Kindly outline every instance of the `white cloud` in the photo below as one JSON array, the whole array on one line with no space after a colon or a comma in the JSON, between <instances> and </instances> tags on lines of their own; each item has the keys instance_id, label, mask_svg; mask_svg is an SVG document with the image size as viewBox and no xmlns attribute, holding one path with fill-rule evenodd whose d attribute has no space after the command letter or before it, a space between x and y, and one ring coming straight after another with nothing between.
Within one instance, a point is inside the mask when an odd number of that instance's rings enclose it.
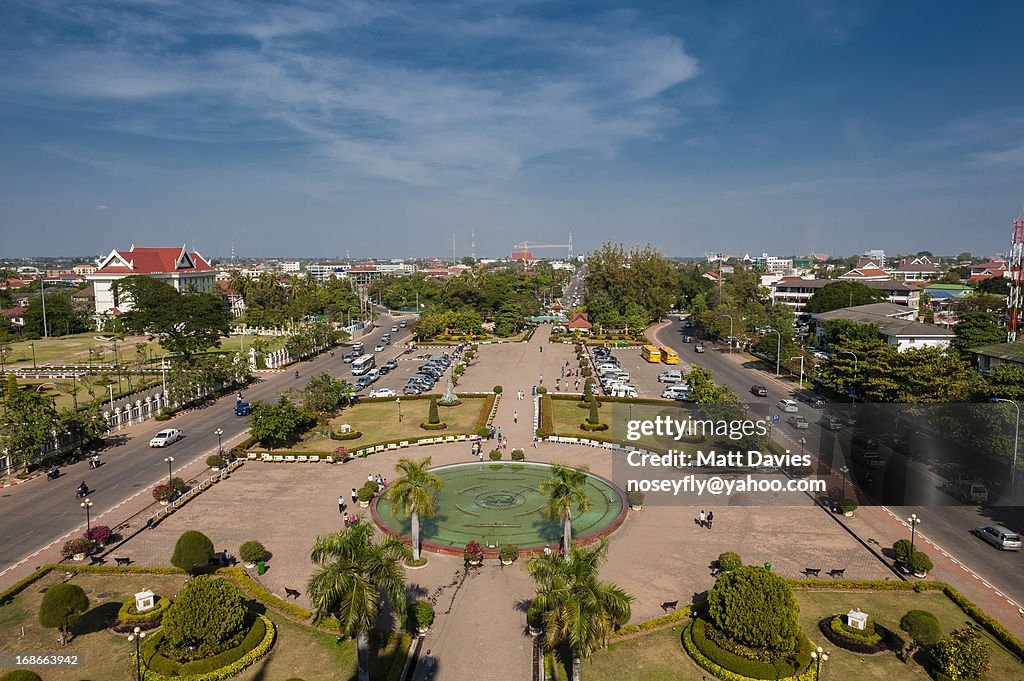
<instances>
[{"instance_id":1,"label":"white cloud","mask_svg":"<svg viewBox=\"0 0 1024 681\"><path fill-rule=\"evenodd\" d=\"M104 211L108 210L109 206L105 204L100 204L95 207L95 210L100 211Z\"/></svg>"}]
</instances>

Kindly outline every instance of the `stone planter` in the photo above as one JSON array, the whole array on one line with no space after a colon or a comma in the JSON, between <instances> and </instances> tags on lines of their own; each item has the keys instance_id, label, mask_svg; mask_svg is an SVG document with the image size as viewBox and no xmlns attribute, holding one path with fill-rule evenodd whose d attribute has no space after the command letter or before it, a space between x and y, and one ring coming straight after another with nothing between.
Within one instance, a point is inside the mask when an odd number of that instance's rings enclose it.
<instances>
[{"instance_id":1,"label":"stone planter","mask_svg":"<svg viewBox=\"0 0 1024 681\"><path fill-rule=\"evenodd\" d=\"M418 627L417 630L418 636L421 638L426 636L426 635L429 631L429 627Z\"/></svg>"},{"instance_id":2,"label":"stone planter","mask_svg":"<svg viewBox=\"0 0 1024 681\"><path fill-rule=\"evenodd\" d=\"M854 516L854 512L852 511L846 511L842 514L846 517L852 517Z\"/></svg>"},{"instance_id":3,"label":"stone planter","mask_svg":"<svg viewBox=\"0 0 1024 681\"><path fill-rule=\"evenodd\" d=\"M169 505L169 501L165 500L161 500L160 503L162 506L166 506Z\"/></svg>"},{"instance_id":4,"label":"stone planter","mask_svg":"<svg viewBox=\"0 0 1024 681\"><path fill-rule=\"evenodd\" d=\"M630 509L634 511L638 511L642 510L642 506L640 505L634 505L636 506L631 505L630 508Z\"/></svg>"},{"instance_id":5,"label":"stone planter","mask_svg":"<svg viewBox=\"0 0 1024 681\"><path fill-rule=\"evenodd\" d=\"M82 561L85 559L86 555L85 553L77 553L72 556L73 561Z\"/></svg>"},{"instance_id":6,"label":"stone planter","mask_svg":"<svg viewBox=\"0 0 1024 681\"><path fill-rule=\"evenodd\" d=\"M501 565L506 566L511 565L514 561L510 559L506 559L502 558L501 561Z\"/></svg>"},{"instance_id":7,"label":"stone planter","mask_svg":"<svg viewBox=\"0 0 1024 681\"><path fill-rule=\"evenodd\" d=\"M243 562L243 566L247 569L252 569L256 567L255 563Z\"/></svg>"},{"instance_id":8,"label":"stone planter","mask_svg":"<svg viewBox=\"0 0 1024 681\"><path fill-rule=\"evenodd\" d=\"M913 572L913 576L920 579L923 579L927 577L927 572L921 573Z\"/></svg>"},{"instance_id":9,"label":"stone planter","mask_svg":"<svg viewBox=\"0 0 1024 681\"><path fill-rule=\"evenodd\" d=\"M542 630L538 628L532 627L534 626L530 626L528 627L529 635L533 637L539 636L542 632Z\"/></svg>"},{"instance_id":10,"label":"stone planter","mask_svg":"<svg viewBox=\"0 0 1024 681\"><path fill-rule=\"evenodd\" d=\"M218 467L211 467L211 471L216 473L220 471L220 468Z\"/></svg>"},{"instance_id":11,"label":"stone planter","mask_svg":"<svg viewBox=\"0 0 1024 681\"><path fill-rule=\"evenodd\" d=\"M370 502L369 501L365 501L359 500L358 504L360 508L368 508L370 504Z\"/></svg>"},{"instance_id":12,"label":"stone planter","mask_svg":"<svg viewBox=\"0 0 1024 681\"><path fill-rule=\"evenodd\" d=\"M467 561L470 566L480 566L482 563L482 558L478 559L472 560Z\"/></svg>"}]
</instances>

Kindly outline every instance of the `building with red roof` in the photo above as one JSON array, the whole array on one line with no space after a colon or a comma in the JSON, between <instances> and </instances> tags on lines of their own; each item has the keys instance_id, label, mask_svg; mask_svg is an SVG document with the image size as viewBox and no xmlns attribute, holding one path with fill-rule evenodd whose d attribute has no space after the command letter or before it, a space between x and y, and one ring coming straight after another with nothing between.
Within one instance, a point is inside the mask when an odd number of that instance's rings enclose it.
<instances>
[{"instance_id":1,"label":"building with red roof","mask_svg":"<svg viewBox=\"0 0 1024 681\"><path fill-rule=\"evenodd\" d=\"M204 292L215 290L217 270L198 252L190 252L184 247L157 248L137 247L133 245L128 251L113 250L99 262L96 271L85 276L93 284L95 295L95 315L109 315L130 310L132 305L129 300L116 299L111 285L125 277L139 275L151 277L165 281L180 291L192 289Z\"/></svg>"}]
</instances>

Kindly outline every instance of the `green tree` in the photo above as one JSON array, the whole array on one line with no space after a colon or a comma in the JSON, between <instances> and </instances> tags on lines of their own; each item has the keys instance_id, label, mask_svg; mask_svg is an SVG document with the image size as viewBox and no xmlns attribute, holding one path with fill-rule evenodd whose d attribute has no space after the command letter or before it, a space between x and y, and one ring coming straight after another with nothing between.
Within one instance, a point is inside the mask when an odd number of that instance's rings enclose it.
<instances>
[{"instance_id":1,"label":"green tree","mask_svg":"<svg viewBox=\"0 0 1024 681\"><path fill-rule=\"evenodd\" d=\"M217 296L207 293L180 293L169 283L149 277L136 275L127 277L113 284L115 301L130 301L131 309L118 318L123 328L134 333L146 333L161 336L160 345L170 352L180 353L187 358L194 354L220 345L220 339L229 335L233 319L227 304Z\"/></svg>"},{"instance_id":2,"label":"green tree","mask_svg":"<svg viewBox=\"0 0 1024 681\"><path fill-rule=\"evenodd\" d=\"M317 537L309 557L318 567L307 583L307 593L315 610L314 623L318 623L331 616L338 622L340 634L357 640L358 681L369 681L369 633L375 626L380 610L382 597L388 600L392 612L406 612L405 573L400 563L409 557L408 548L398 539L391 536L375 543L373 524L358 523L335 534Z\"/></svg>"},{"instance_id":3,"label":"green tree","mask_svg":"<svg viewBox=\"0 0 1024 681\"><path fill-rule=\"evenodd\" d=\"M420 517L433 517L436 511L436 494L443 488L443 480L429 470L431 458L426 457L417 461L402 456L394 469L399 473L399 477L389 483L385 490L385 497L393 504L393 508L403 515L411 516L411 532L413 559L418 561L420 557L420 532L419 521Z\"/></svg>"},{"instance_id":4,"label":"green tree","mask_svg":"<svg viewBox=\"0 0 1024 681\"><path fill-rule=\"evenodd\" d=\"M165 641L177 655L186 655L193 659L212 656L231 646L234 638L243 630L245 622L245 608L239 589L228 579L215 579L207 575L200 575L190 580L175 597L162 619L162 629Z\"/></svg>"},{"instance_id":5,"label":"green tree","mask_svg":"<svg viewBox=\"0 0 1024 681\"><path fill-rule=\"evenodd\" d=\"M1024 367L1008 364L1001 364L994 367L984 375L980 393L977 397L981 399L996 397L1019 401L1024 400Z\"/></svg>"},{"instance_id":6,"label":"green tree","mask_svg":"<svg viewBox=\"0 0 1024 681\"><path fill-rule=\"evenodd\" d=\"M931 650L936 670L954 681L984 679L991 667L989 647L982 635L971 626L953 630L948 636L939 640Z\"/></svg>"},{"instance_id":7,"label":"green tree","mask_svg":"<svg viewBox=\"0 0 1024 681\"><path fill-rule=\"evenodd\" d=\"M58 336L82 332L87 330L88 317L75 305L69 292L63 291L47 291L45 303L46 321L46 331L44 335L42 298L39 294L28 298L26 309L24 314L25 322L24 332L29 335L40 336L46 335L53 336Z\"/></svg>"},{"instance_id":8,"label":"green tree","mask_svg":"<svg viewBox=\"0 0 1024 681\"><path fill-rule=\"evenodd\" d=\"M20 387L14 374L9 374L3 403L5 417L0 425L0 444L16 461L26 466L34 457L41 456L44 447L53 442L53 432L57 430L58 414L51 400L34 389L24 389Z\"/></svg>"},{"instance_id":9,"label":"green tree","mask_svg":"<svg viewBox=\"0 0 1024 681\"><path fill-rule=\"evenodd\" d=\"M572 537L571 524L572 509L574 506L583 513L590 509L590 500L586 492L586 475L587 467L574 468L555 463L551 468L550 476L540 484L540 492L545 495L544 512L548 518L557 518L563 523L563 546L567 551L571 544Z\"/></svg>"},{"instance_id":10,"label":"green tree","mask_svg":"<svg viewBox=\"0 0 1024 681\"><path fill-rule=\"evenodd\" d=\"M427 424L434 425L439 424L440 422L436 397L431 397L429 404Z\"/></svg>"},{"instance_id":11,"label":"green tree","mask_svg":"<svg viewBox=\"0 0 1024 681\"><path fill-rule=\"evenodd\" d=\"M727 385L716 386L713 380L712 370L694 363L686 375L686 381L689 387L690 400L698 404L712 404L721 403L726 404L738 401L732 387Z\"/></svg>"},{"instance_id":12,"label":"green tree","mask_svg":"<svg viewBox=\"0 0 1024 681\"><path fill-rule=\"evenodd\" d=\"M250 435L268 447L277 447L283 445L299 432L311 426L313 421L309 414L298 407L285 396L281 395L274 404L257 401L252 404L252 412L250 418Z\"/></svg>"},{"instance_id":13,"label":"green tree","mask_svg":"<svg viewBox=\"0 0 1024 681\"><path fill-rule=\"evenodd\" d=\"M615 626L625 624L631 616L631 605L633 598L616 584L600 580L600 567L606 562L608 545L604 538L591 549L572 546L565 556L537 554L530 559L527 568L538 587L534 604L544 615L545 643L549 649L559 645L567 645L573 652L573 679L579 679L580 671L577 659L588 659L595 650L605 647Z\"/></svg>"},{"instance_id":14,"label":"green tree","mask_svg":"<svg viewBox=\"0 0 1024 681\"><path fill-rule=\"evenodd\" d=\"M750 647L767 649L775 658L793 652L796 647L800 631L798 616L799 610L791 586L779 576L758 566L742 566L719 575L707 598L708 616L715 628L737 642Z\"/></svg>"},{"instance_id":15,"label":"green tree","mask_svg":"<svg viewBox=\"0 0 1024 681\"><path fill-rule=\"evenodd\" d=\"M504 337L508 337L520 331L525 325L524 313L522 308L517 302L511 301L502 305L495 315L495 333L499 336Z\"/></svg>"},{"instance_id":16,"label":"green tree","mask_svg":"<svg viewBox=\"0 0 1024 681\"><path fill-rule=\"evenodd\" d=\"M202 533L194 530L188 530L181 535L177 541L171 559L172 565L192 574L205 567L213 557L214 549L212 541Z\"/></svg>"},{"instance_id":17,"label":"green tree","mask_svg":"<svg viewBox=\"0 0 1024 681\"><path fill-rule=\"evenodd\" d=\"M967 312L961 316L959 322L952 327L955 337L951 343L952 347L963 355L967 355L966 351L971 348L987 345L1001 344L1006 342L1007 335L1006 330L1001 321L995 314L983 311Z\"/></svg>"},{"instance_id":18,"label":"green tree","mask_svg":"<svg viewBox=\"0 0 1024 681\"><path fill-rule=\"evenodd\" d=\"M89 608L89 600L81 586L68 583L62 583L50 587L46 592L41 603L39 613L39 624L46 628L57 628L60 633L60 643L64 646L71 638L71 628Z\"/></svg>"},{"instance_id":19,"label":"green tree","mask_svg":"<svg viewBox=\"0 0 1024 681\"><path fill-rule=\"evenodd\" d=\"M43 681L41 677L36 673L26 669L16 669L7 672L0 677L0 681Z\"/></svg>"},{"instance_id":20,"label":"green tree","mask_svg":"<svg viewBox=\"0 0 1024 681\"><path fill-rule=\"evenodd\" d=\"M302 400L304 408L309 411L321 414L331 413L351 403L353 392L353 387L349 382L342 379L334 379L329 372L325 371L309 380L302 391Z\"/></svg>"},{"instance_id":21,"label":"green tree","mask_svg":"<svg viewBox=\"0 0 1024 681\"><path fill-rule=\"evenodd\" d=\"M600 419L598 405L597 401L592 398L589 402L589 414L587 420L588 424L595 426L600 424Z\"/></svg>"},{"instance_id":22,"label":"green tree","mask_svg":"<svg viewBox=\"0 0 1024 681\"><path fill-rule=\"evenodd\" d=\"M851 306L856 306L885 301L886 297L884 293L871 288L861 282L838 281L829 284L816 291L808 300L806 307L808 312L821 313Z\"/></svg>"}]
</instances>

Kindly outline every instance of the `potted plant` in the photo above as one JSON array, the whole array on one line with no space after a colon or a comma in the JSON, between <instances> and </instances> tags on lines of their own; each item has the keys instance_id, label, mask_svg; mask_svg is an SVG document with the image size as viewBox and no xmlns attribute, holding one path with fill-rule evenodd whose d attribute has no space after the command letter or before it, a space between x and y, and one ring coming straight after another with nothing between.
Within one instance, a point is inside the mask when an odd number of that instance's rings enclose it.
<instances>
[{"instance_id":1,"label":"potted plant","mask_svg":"<svg viewBox=\"0 0 1024 681\"><path fill-rule=\"evenodd\" d=\"M338 446L340 447L335 448L333 455L336 460L339 460L343 463L347 462L353 458L350 453L349 448L342 446Z\"/></svg>"},{"instance_id":2,"label":"potted plant","mask_svg":"<svg viewBox=\"0 0 1024 681\"><path fill-rule=\"evenodd\" d=\"M509 545L504 545L500 548L499 553L500 560L502 565L510 565L519 557L519 550L515 545L507 544Z\"/></svg>"},{"instance_id":3,"label":"potted plant","mask_svg":"<svg viewBox=\"0 0 1024 681\"><path fill-rule=\"evenodd\" d=\"M222 456L214 454L206 458L206 465L211 468L214 472L218 472L225 464L225 460Z\"/></svg>"},{"instance_id":4,"label":"potted plant","mask_svg":"<svg viewBox=\"0 0 1024 681\"><path fill-rule=\"evenodd\" d=\"M627 502L631 509L637 511L641 510L645 497L643 493L638 490L632 490L627 493Z\"/></svg>"},{"instance_id":5,"label":"potted plant","mask_svg":"<svg viewBox=\"0 0 1024 681\"><path fill-rule=\"evenodd\" d=\"M858 506L855 502L849 499L844 499L840 505L842 509L844 516L849 517L853 517L854 513Z\"/></svg>"},{"instance_id":6,"label":"potted plant","mask_svg":"<svg viewBox=\"0 0 1024 681\"><path fill-rule=\"evenodd\" d=\"M62 556L66 558L71 558L76 561L84 560L87 554L91 553L95 547L95 542L83 536L68 540L64 545L61 552Z\"/></svg>"},{"instance_id":7,"label":"potted plant","mask_svg":"<svg viewBox=\"0 0 1024 681\"><path fill-rule=\"evenodd\" d=\"M922 579L926 577L929 570L934 567L932 562L928 556L924 553L916 550L911 557L907 560L907 566L914 576Z\"/></svg>"},{"instance_id":8,"label":"potted plant","mask_svg":"<svg viewBox=\"0 0 1024 681\"><path fill-rule=\"evenodd\" d=\"M266 555L266 550L263 544L255 540L250 540L243 543L239 549L239 555L243 561L243 565L248 569L252 569L256 564L264 559Z\"/></svg>"},{"instance_id":9,"label":"potted plant","mask_svg":"<svg viewBox=\"0 0 1024 681\"><path fill-rule=\"evenodd\" d=\"M359 489L357 493L357 497L359 501L359 506L365 508L369 506L371 500L372 500L379 490L379 486L376 482L368 480Z\"/></svg>"},{"instance_id":10,"label":"potted plant","mask_svg":"<svg viewBox=\"0 0 1024 681\"><path fill-rule=\"evenodd\" d=\"M175 490L169 485L165 483L161 483L154 487L152 493L153 497L163 505L167 505L175 496Z\"/></svg>"},{"instance_id":11,"label":"potted plant","mask_svg":"<svg viewBox=\"0 0 1024 681\"><path fill-rule=\"evenodd\" d=\"M473 540L466 544L464 551L464 559L469 565L476 566L481 565L483 558L483 549L479 543Z\"/></svg>"},{"instance_id":12,"label":"potted plant","mask_svg":"<svg viewBox=\"0 0 1024 681\"><path fill-rule=\"evenodd\" d=\"M97 547L105 546L111 539L113 535L112 530L107 526L103 525L93 525L86 534L85 537L93 541Z\"/></svg>"},{"instance_id":13,"label":"potted plant","mask_svg":"<svg viewBox=\"0 0 1024 681\"><path fill-rule=\"evenodd\" d=\"M434 607L429 601L420 599L414 602L411 609L410 618L420 637L424 636L428 633L430 625L434 622L435 614Z\"/></svg>"},{"instance_id":14,"label":"potted plant","mask_svg":"<svg viewBox=\"0 0 1024 681\"><path fill-rule=\"evenodd\" d=\"M536 637L542 633L544 624L543 621L544 612L535 599L530 605L527 612L527 620L529 635Z\"/></svg>"},{"instance_id":15,"label":"potted plant","mask_svg":"<svg viewBox=\"0 0 1024 681\"><path fill-rule=\"evenodd\" d=\"M511 459L514 461L525 461L525 454L523 450L518 448L511 451Z\"/></svg>"}]
</instances>

